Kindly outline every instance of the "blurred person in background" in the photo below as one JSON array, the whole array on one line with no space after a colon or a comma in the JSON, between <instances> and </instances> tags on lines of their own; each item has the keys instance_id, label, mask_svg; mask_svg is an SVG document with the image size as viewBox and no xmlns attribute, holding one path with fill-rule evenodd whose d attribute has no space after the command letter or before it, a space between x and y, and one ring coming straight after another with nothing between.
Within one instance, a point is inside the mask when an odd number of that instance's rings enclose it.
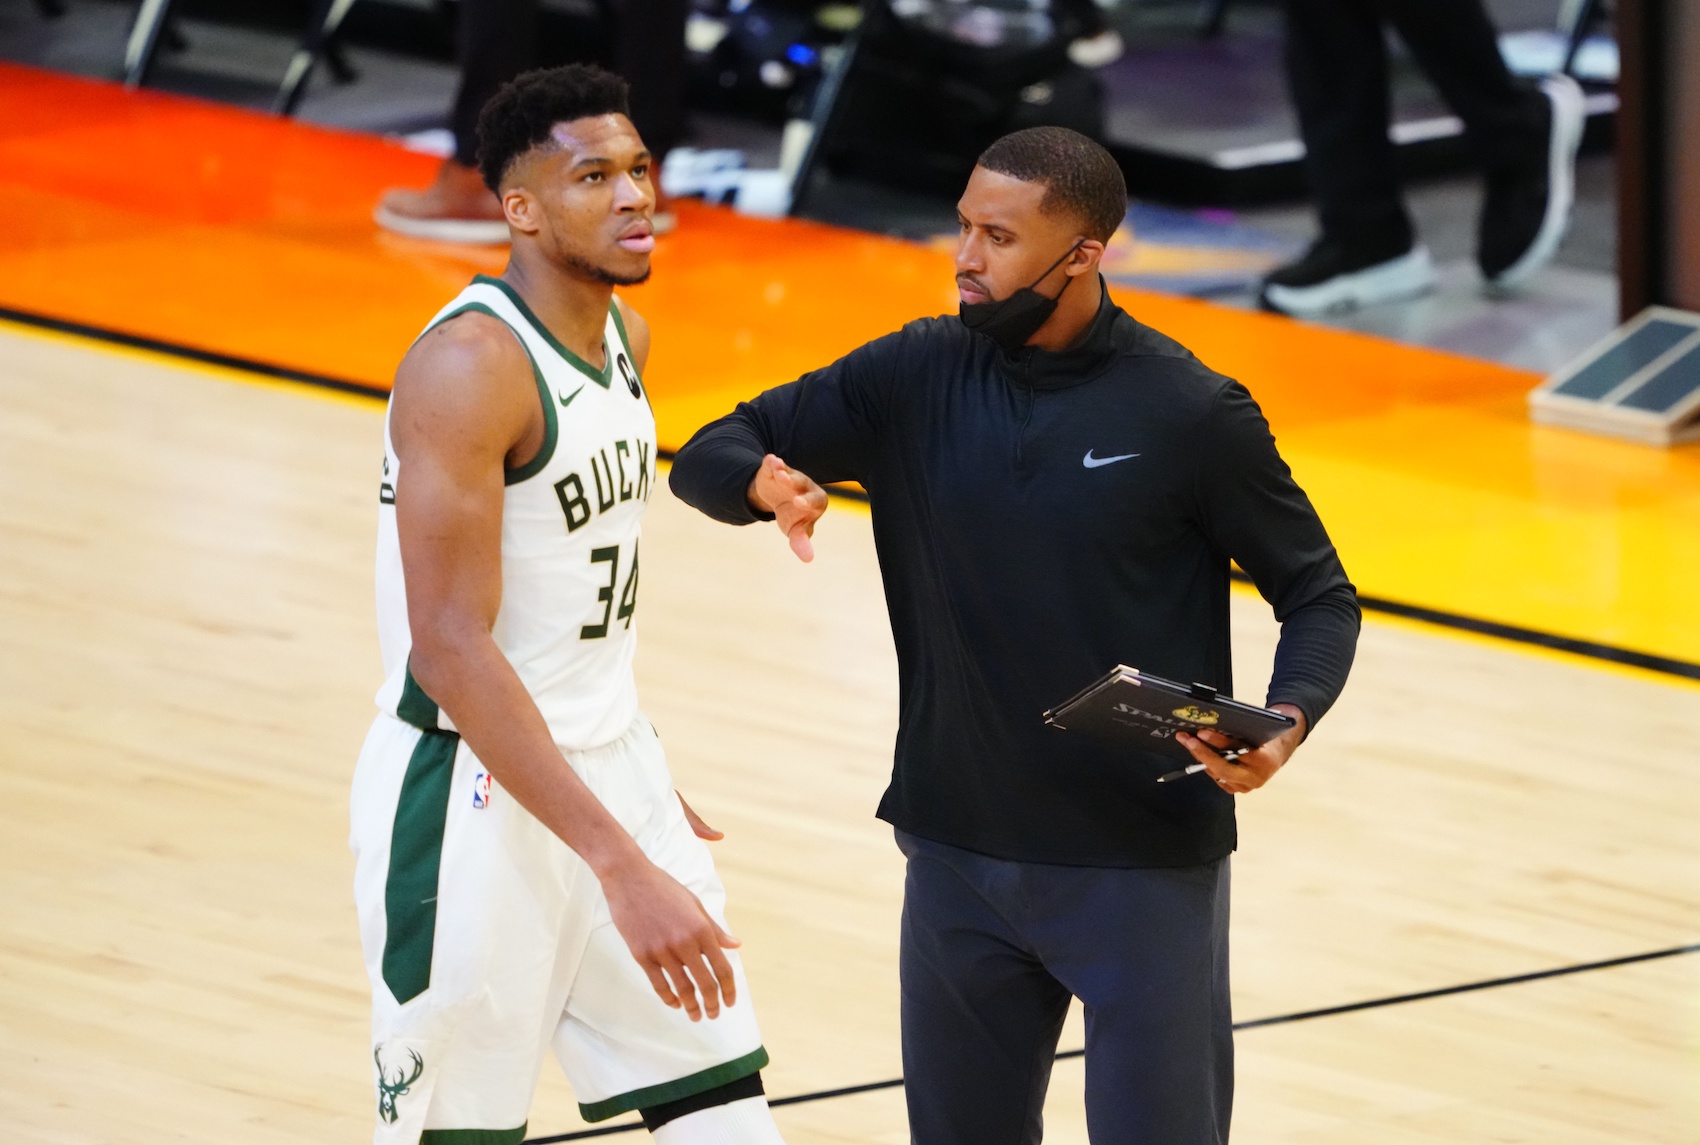
<instances>
[{"instance_id":1,"label":"blurred person in background","mask_svg":"<svg viewBox=\"0 0 1700 1145\"><path fill-rule=\"evenodd\" d=\"M441 165L433 184L423 189L399 188L386 192L375 211L376 222L386 229L411 236L458 243L499 244L508 242L508 228L499 200L478 173L476 122L485 103L504 84L538 64L541 0L460 0L458 32L461 78L450 116L455 151ZM689 0L620 0L615 14L615 68L630 84L631 119L657 159L655 165L680 139L684 126L684 98L687 73L684 33ZM657 234L672 228L673 216L659 203L653 220Z\"/></svg>"},{"instance_id":2,"label":"blurred person in background","mask_svg":"<svg viewBox=\"0 0 1700 1145\"><path fill-rule=\"evenodd\" d=\"M1264 282L1260 299L1266 308L1304 317L1417 296L1432 288L1437 275L1427 249L1419 243L1400 196L1393 143L1389 140L1390 92L1384 24L1390 24L1459 119L1486 183L1478 227L1477 260L1489 288L1515 287L1551 259L1566 229L1573 197L1575 157L1584 124L1583 93L1569 76L1553 75L1534 85L1513 79L1499 52L1496 31L1479 0L1287 0L1287 70L1305 149L1305 172L1318 203L1321 235L1300 259L1273 272Z\"/></svg>"}]
</instances>

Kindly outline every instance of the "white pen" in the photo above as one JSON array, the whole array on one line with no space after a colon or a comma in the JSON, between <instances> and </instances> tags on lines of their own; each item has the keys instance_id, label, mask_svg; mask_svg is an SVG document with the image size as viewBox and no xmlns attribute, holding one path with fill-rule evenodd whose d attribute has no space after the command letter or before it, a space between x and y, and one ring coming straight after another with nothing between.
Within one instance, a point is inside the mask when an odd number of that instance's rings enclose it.
<instances>
[{"instance_id":1,"label":"white pen","mask_svg":"<svg viewBox=\"0 0 1700 1145\"><path fill-rule=\"evenodd\" d=\"M1157 782L1162 783L1183 778L1206 770L1206 765L1198 761L1181 769L1175 770L1158 777ZM1233 763L1240 755L1244 754L1244 748L1222 753L1222 758Z\"/></svg>"},{"instance_id":2,"label":"white pen","mask_svg":"<svg viewBox=\"0 0 1700 1145\"><path fill-rule=\"evenodd\" d=\"M1194 763L1184 768L1169 772L1157 778L1157 783L1164 783L1191 775L1206 770L1206 765L1202 763Z\"/></svg>"}]
</instances>

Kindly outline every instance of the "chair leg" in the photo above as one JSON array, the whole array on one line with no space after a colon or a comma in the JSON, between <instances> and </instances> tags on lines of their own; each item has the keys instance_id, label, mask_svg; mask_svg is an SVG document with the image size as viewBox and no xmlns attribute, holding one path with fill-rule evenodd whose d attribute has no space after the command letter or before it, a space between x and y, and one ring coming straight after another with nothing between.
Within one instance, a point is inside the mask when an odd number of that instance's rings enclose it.
<instances>
[{"instance_id":1,"label":"chair leg","mask_svg":"<svg viewBox=\"0 0 1700 1145\"><path fill-rule=\"evenodd\" d=\"M354 0L315 0L313 15L301 44L292 57L284 78L274 99L272 110L279 115L292 115L305 91L308 79L330 40L353 5Z\"/></svg>"},{"instance_id":2,"label":"chair leg","mask_svg":"<svg viewBox=\"0 0 1700 1145\"><path fill-rule=\"evenodd\" d=\"M872 0L862 5L863 20L844 43L840 56L821 78L814 97L807 143L793 177L788 215L800 216L813 189L817 169L826 154L826 142L841 117L845 91L855 69L869 25L876 19L884 0Z\"/></svg>"},{"instance_id":3,"label":"chair leg","mask_svg":"<svg viewBox=\"0 0 1700 1145\"><path fill-rule=\"evenodd\" d=\"M1577 55L1600 15L1600 0L1580 0L1576 7L1572 22L1568 30L1566 52L1560 71L1567 75L1573 75Z\"/></svg>"},{"instance_id":4,"label":"chair leg","mask_svg":"<svg viewBox=\"0 0 1700 1145\"><path fill-rule=\"evenodd\" d=\"M348 58L345 47L340 39L332 38L324 45L323 56L326 67L335 83L344 85L356 82L359 78L359 72Z\"/></svg>"},{"instance_id":5,"label":"chair leg","mask_svg":"<svg viewBox=\"0 0 1700 1145\"><path fill-rule=\"evenodd\" d=\"M133 89L144 83L151 68L169 15L170 0L142 0L126 44L124 60L124 81L126 86Z\"/></svg>"}]
</instances>

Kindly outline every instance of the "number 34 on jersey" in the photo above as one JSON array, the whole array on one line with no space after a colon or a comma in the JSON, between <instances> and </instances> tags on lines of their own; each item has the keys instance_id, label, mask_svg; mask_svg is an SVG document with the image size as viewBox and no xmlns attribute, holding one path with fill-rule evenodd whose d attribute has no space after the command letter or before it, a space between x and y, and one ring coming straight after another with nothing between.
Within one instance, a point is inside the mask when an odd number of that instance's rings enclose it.
<instances>
[{"instance_id":1,"label":"number 34 on jersey","mask_svg":"<svg viewBox=\"0 0 1700 1145\"><path fill-rule=\"evenodd\" d=\"M571 472L553 484L569 534L578 532L596 516L611 511L626 501L647 502L654 472L650 443L640 439L635 441L619 440L591 455L587 461L592 483L588 487L580 472ZM580 626L580 640L606 638L613 623L629 629L636 608L639 579L638 540L634 535L626 555L618 545L595 547L588 552L592 566L605 566L606 580L598 587L597 600L603 605L600 620Z\"/></svg>"}]
</instances>

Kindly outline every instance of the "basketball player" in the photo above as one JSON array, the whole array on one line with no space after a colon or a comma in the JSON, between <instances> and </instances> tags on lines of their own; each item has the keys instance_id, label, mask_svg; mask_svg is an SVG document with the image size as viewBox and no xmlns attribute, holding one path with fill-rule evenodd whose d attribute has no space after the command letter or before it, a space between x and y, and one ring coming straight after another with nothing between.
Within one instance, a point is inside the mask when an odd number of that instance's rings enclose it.
<instances>
[{"instance_id":1,"label":"basketball player","mask_svg":"<svg viewBox=\"0 0 1700 1145\"><path fill-rule=\"evenodd\" d=\"M656 483L655 427L641 380L650 337L644 322L611 291L647 279L653 241L650 157L628 118L625 81L597 69L577 66L524 74L493 97L480 119L480 166L512 229L512 257L501 279L479 278L436 316L400 364L390 405L380 511L377 600L387 678L354 780L351 829L363 947L374 994L373 1049L380 1145L513 1145L521 1140L542 1054L552 1045L590 1121L637 1109L660 1145L779 1145L758 1075L767 1060L724 914L724 892L702 839L716 837L676 796L656 733L638 709L632 672L642 510Z\"/></svg>"}]
</instances>

